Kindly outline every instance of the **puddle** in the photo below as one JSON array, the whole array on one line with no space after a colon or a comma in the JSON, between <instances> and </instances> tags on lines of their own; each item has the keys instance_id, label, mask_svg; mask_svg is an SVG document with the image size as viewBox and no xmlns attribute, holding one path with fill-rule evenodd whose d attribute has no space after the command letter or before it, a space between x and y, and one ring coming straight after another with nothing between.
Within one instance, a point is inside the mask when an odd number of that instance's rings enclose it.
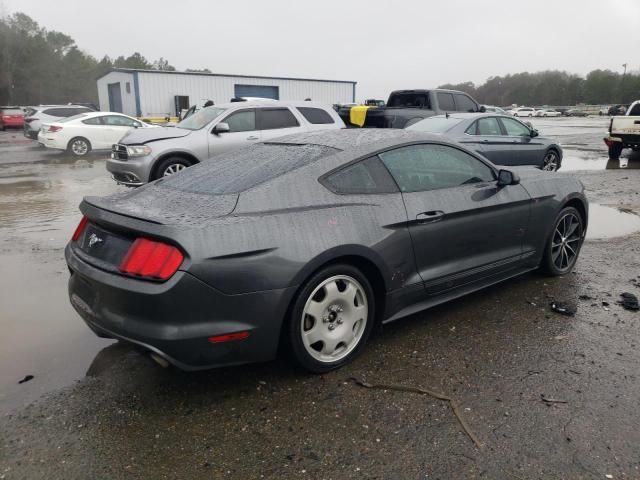
<instances>
[{"instance_id":1,"label":"puddle","mask_svg":"<svg viewBox=\"0 0 640 480\"><path fill-rule=\"evenodd\" d=\"M627 235L635 232L640 231L640 217L634 214L621 211L615 208L594 204L589 204L589 221L586 238L591 240L596 239L605 239Z\"/></svg>"}]
</instances>

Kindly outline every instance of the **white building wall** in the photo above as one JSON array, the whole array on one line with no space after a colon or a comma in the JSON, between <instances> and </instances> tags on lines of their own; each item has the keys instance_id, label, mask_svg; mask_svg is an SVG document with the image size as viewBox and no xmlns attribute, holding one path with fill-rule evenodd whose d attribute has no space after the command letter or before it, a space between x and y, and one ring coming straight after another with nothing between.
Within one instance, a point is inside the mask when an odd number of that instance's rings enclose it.
<instances>
[{"instance_id":1,"label":"white building wall","mask_svg":"<svg viewBox=\"0 0 640 480\"><path fill-rule=\"evenodd\" d=\"M109 111L108 84L115 83L120 83L122 99L123 113L132 116L136 116L135 92L134 79L134 73L114 71L98 79L97 82L99 105L101 111Z\"/></svg>"},{"instance_id":2,"label":"white building wall","mask_svg":"<svg viewBox=\"0 0 640 480\"><path fill-rule=\"evenodd\" d=\"M141 116L157 116L174 115L174 95L188 95L190 105L202 105L206 100L211 99L217 104L226 103L235 95L235 84L278 86L280 100L303 100L307 98L328 104L353 102L354 85L350 83L306 80L273 79L265 78L199 75L187 74L137 72L138 80L141 112Z\"/></svg>"}]
</instances>

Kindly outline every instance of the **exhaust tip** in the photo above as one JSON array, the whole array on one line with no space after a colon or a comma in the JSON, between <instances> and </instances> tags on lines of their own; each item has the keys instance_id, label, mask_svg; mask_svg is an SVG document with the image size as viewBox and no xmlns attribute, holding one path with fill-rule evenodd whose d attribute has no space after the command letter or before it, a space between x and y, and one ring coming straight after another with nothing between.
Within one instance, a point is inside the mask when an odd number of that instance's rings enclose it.
<instances>
[{"instance_id":1,"label":"exhaust tip","mask_svg":"<svg viewBox=\"0 0 640 480\"><path fill-rule=\"evenodd\" d=\"M167 368L169 367L169 363L167 360L156 353L151 351L150 355L151 359L155 361L157 364L163 368Z\"/></svg>"}]
</instances>

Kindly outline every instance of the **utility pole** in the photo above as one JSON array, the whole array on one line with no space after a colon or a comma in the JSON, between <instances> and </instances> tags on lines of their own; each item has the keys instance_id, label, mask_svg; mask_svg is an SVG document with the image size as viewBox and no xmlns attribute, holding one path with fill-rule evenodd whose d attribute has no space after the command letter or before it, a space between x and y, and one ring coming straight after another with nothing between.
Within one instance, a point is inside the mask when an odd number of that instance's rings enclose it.
<instances>
[{"instance_id":1,"label":"utility pole","mask_svg":"<svg viewBox=\"0 0 640 480\"><path fill-rule=\"evenodd\" d=\"M625 102L624 93L624 82L626 74L627 64L627 63L623 64L622 65L624 70L623 71L623 75L621 80L620 91L621 99L621 103L623 103Z\"/></svg>"}]
</instances>

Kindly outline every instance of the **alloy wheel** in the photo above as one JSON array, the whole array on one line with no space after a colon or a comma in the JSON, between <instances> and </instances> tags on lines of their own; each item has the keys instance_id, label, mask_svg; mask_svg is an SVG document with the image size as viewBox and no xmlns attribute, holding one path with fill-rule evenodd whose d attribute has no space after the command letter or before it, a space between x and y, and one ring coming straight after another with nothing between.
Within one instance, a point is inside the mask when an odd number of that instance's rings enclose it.
<instances>
[{"instance_id":1,"label":"alloy wheel","mask_svg":"<svg viewBox=\"0 0 640 480\"><path fill-rule=\"evenodd\" d=\"M551 252L551 259L557 269L561 272L565 272L571 269L577 258L582 237L582 225L580 219L573 213L567 213L558 220L552 239Z\"/></svg>"},{"instance_id":2,"label":"alloy wheel","mask_svg":"<svg viewBox=\"0 0 640 480\"><path fill-rule=\"evenodd\" d=\"M183 170L187 167L185 165L178 163L174 164L172 164L168 166L167 167L164 171L163 174L164 177L172 175L179 172Z\"/></svg>"},{"instance_id":3,"label":"alloy wheel","mask_svg":"<svg viewBox=\"0 0 640 480\"><path fill-rule=\"evenodd\" d=\"M326 279L315 288L309 296L304 308L301 320L301 332L303 345L309 355L319 362L328 363L336 362L348 356L358 345L366 329L368 314L368 305L365 291L361 284L352 277L344 275L338 275Z\"/></svg>"},{"instance_id":4,"label":"alloy wheel","mask_svg":"<svg viewBox=\"0 0 640 480\"><path fill-rule=\"evenodd\" d=\"M74 154L78 156L82 156L86 154L87 154L89 147L86 141L79 139L72 141L71 149Z\"/></svg>"},{"instance_id":5,"label":"alloy wheel","mask_svg":"<svg viewBox=\"0 0 640 480\"><path fill-rule=\"evenodd\" d=\"M544 157L542 170L547 171L558 171L558 155L553 151L549 151Z\"/></svg>"}]
</instances>

